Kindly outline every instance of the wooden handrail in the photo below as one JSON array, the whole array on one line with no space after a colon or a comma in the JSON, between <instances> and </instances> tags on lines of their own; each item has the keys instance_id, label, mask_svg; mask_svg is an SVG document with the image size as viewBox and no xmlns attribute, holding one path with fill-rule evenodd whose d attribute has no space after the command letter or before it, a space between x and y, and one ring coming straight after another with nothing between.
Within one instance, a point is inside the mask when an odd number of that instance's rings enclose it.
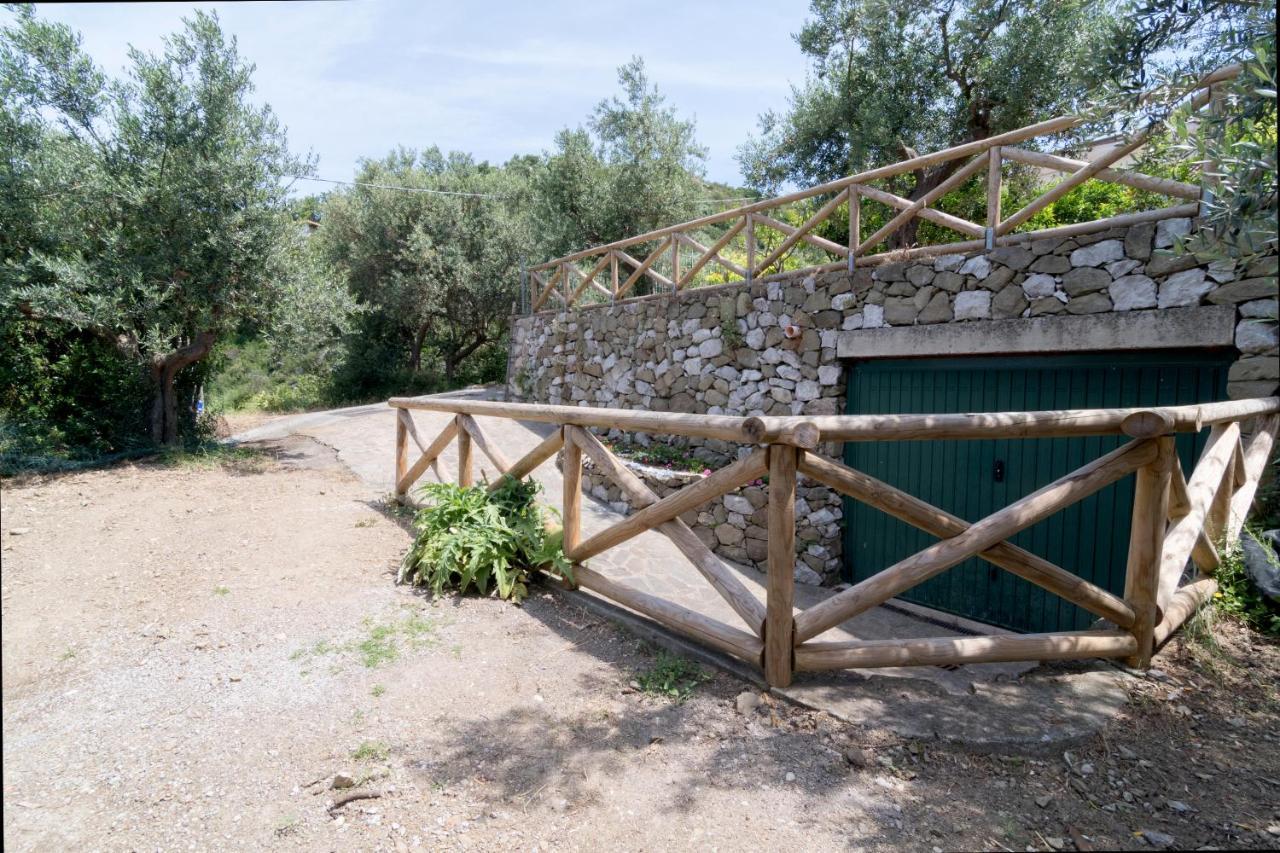
<instances>
[{"instance_id":1,"label":"wooden handrail","mask_svg":"<svg viewBox=\"0 0 1280 853\"><path fill-rule=\"evenodd\" d=\"M736 266L722 261L716 252L705 252L695 267L682 273L679 250L697 229L738 220L728 233L717 237L717 251L746 228L748 265L738 273L747 282L776 263L794 246L802 241L846 259L845 265L852 271L856 257L879 244L912 219L922 218L982 240L976 247L992 248L1011 236L1033 216L1081 184L1092 179L1118 183L1180 199L1200 199L1201 189L1190 184L1111 167L1147 143L1154 126L1146 127L1095 161L1087 162L1020 148L1017 143L1075 128L1086 122L1082 116L1061 116L1015 130L871 169L795 192L755 202L583 250L528 268L538 282L537 272L558 268L564 276L579 261L599 256L599 263L563 301L570 308L589 284L616 300L645 272L659 276L648 269L664 250L672 252L670 287L678 292L713 258L733 271ZM1004 159L1071 174L1002 221L999 216L1000 164ZM986 168L988 222L985 227L931 208L932 204ZM942 163L973 158L919 200L909 200L869 184ZM608 289L593 280L605 265L615 267L619 259L637 263L622 251L631 246L659 241L649 260L621 286L614 280ZM859 242L857 201L862 195L901 210L867 240ZM1194 112L1209 103L1209 87L1239 74L1240 66L1228 66L1204 77L1182 96L1183 107ZM845 247L812 232L846 202L850 202L850 237ZM764 214L768 211L811 199L825 199L799 228ZM758 224L780 231L786 238L757 265L753 232ZM1143 212L1153 219L1194 214L1197 206L1182 205ZM1068 226L1074 234L1100 230L1113 218ZM968 243L946 244L949 251L967 251ZM536 313L550 291L548 287L532 308ZM1055 228L1029 233L1042 237L1056 232ZM909 255L923 254L921 246L906 249ZM805 269L827 269L829 264Z\"/></svg>"},{"instance_id":2,"label":"wooden handrail","mask_svg":"<svg viewBox=\"0 0 1280 853\"><path fill-rule=\"evenodd\" d=\"M396 399L395 486L400 499L454 439L458 444L458 484L471 485L476 447L498 468L491 490L505 477L523 478L563 447L563 548L574 564L572 581L666 626L761 667L770 686L787 685L798 670L1118 656L1139 667L1217 590L1215 543L1230 545L1237 538L1280 428L1280 397L1154 408L900 416L740 417L617 410L430 397ZM950 438L1020 438L1126 434L1133 440L972 524L875 478L804 449L821 441ZM979 637L830 642L812 642L821 633L924 582L975 555L1109 621L1120 629ZM798 613L794 611L796 491L800 474L938 537L941 541ZM1123 599L1008 541L1013 535L1131 474L1136 481ZM648 592L637 591L582 563L648 529L665 535L747 625L747 632ZM721 439L758 447L727 467L661 498L589 431L588 426ZM678 517L767 473L768 544L764 602ZM615 483L632 505L632 514L583 541L581 536L583 456ZM486 435L478 416L550 422L560 427L513 464ZM1183 479L1174 448L1174 433L1212 429L1189 482ZM410 413L416 409L452 414L430 444L422 442ZM1201 569L1197 578L1182 584L1188 557ZM409 466L410 441L423 453Z\"/></svg>"}]
</instances>

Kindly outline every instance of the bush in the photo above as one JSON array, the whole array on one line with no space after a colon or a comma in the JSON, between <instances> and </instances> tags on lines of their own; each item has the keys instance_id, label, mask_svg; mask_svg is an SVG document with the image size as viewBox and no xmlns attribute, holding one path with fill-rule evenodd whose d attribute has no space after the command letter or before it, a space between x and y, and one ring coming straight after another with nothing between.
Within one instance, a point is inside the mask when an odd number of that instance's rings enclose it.
<instances>
[{"instance_id":1,"label":"bush","mask_svg":"<svg viewBox=\"0 0 1280 853\"><path fill-rule=\"evenodd\" d=\"M463 487L451 484L429 483L419 491L430 503L416 514L413 525L418 535L401 565L397 582L429 587L436 596L451 588L463 593L473 586L481 595L488 594L492 583L499 597L518 601L526 596L530 569L548 567L562 576L570 577L570 566L562 551L562 531L548 532L543 509L535 501L540 489L537 483L505 477L498 488L491 493L483 486Z\"/></svg>"},{"instance_id":2,"label":"bush","mask_svg":"<svg viewBox=\"0 0 1280 853\"><path fill-rule=\"evenodd\" d=\"M1242 622L1252 629L1269 637L1280 638L1280 607L1261 592L1250 576L1244 564L1242 548L1238 544L1222 555L1220 564L1214 575L1219 587L1213 598L1215 609ZM1241 536L1252 536L1251 532L1247 530ZM1269 545L1262 545L1269 552Z\"/></svg>"}]
</instances>

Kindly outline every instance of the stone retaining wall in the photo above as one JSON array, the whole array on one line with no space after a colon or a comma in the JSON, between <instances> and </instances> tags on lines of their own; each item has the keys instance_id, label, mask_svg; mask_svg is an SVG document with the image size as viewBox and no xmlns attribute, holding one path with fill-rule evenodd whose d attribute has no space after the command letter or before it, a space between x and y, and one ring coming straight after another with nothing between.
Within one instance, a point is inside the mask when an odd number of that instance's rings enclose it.
<instances>
[{"instance_id":1,"label":"stone retaining wall","mask_svg":"<svg viewBox=\"0 0 1280 853\"><path fill-rule=\"evenodd\" d=\"M924 258L817 275L802 274L767 282L741 283L514 319L508 387L512 399L557 404L738 415L836 414L844 411L844 369L836 350L854 339L925 326L1034 318L1109 316L1177 309L1186 323L1186 310L1201 306L1234 306L1234 344L1241 355L1230 371L1229 395L1234 398L1270 395L1280 380L1280 352L1277 348L1276 256L1265 257L1242 269L1164 252L1195 225L1190 219L1173 219L1067 239L1042 239L985 253ZM815 542L826 555L821 573L831 581L839 569L839 505L824 505L836 517ZM741 449L719 441L689 441L691 452L714 466L738 455ZM1116 350L1185 345L1174 333L1159 335L1160 321L1150 342L1115 341ZM1017 321L972 327L985 335L1008 334ZM648 437L614 433L612 439L648 442Z\"/></svg>"}]
</instances>

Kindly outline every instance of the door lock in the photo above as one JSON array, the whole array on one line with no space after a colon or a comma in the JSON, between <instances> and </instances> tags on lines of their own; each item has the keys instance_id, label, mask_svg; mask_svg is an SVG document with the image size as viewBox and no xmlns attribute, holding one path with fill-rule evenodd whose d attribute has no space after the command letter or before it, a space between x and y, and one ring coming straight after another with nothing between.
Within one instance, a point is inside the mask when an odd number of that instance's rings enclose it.
<instances>
[{"instance_id":1,"label":"door lock","mask_svg":"<svg viewBox=\"0 0 1280 853\"><path fill-rule=\"evenodd\" d=\"M1005 464L1003 460L995 460L993 468L993 480L996 482L1003 482L1005 474Z\"/></svg>"}]
</instances>

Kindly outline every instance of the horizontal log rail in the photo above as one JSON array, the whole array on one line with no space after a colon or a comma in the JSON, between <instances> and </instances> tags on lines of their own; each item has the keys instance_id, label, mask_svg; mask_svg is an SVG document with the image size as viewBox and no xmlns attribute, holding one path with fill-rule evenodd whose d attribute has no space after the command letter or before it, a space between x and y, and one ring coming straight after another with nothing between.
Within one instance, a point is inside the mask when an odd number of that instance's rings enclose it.
<instances>
[{"instance_id":1,"label":"horizontal log rail","mask_svg":"<svg viewBox=\"0 0 1280 853\"><path fill-rule=\"evenodd\" d=\"M711 262L747 282L800 272L847 269L894 260L1012 245L1029 240L1091 233L1126 224L1197 215L1204 192L1199 186L1117 167L1147 143L1156 126L1145 127L1090 162L1032 150L1023 146L1042 137L1056 137L1080 127L1086 120L1079 116L1062 116L1004 133L864 171L803 190L755 202L577 252L528 268L536 292L530 310L568 310L588 293L594 301L628 299L637 283L646 276L662 291L677 292L690 286ZM1089 180L1115 183L1187 203L1134 212L1083 223L1029 231L1021 230L1040 212ZM1000 201L1002 167L1005 162L1067 176L1015 211L1002 216ZM889 253L878 249L913 220L925 220L969 238L940 245L907 247ZM957 160L962 163L948 178L916 199L903 198L890 188L873 184ZM987 199L986 222L975 223L938 209L938 203L974 179L985 181ZM1184 95L1179 107L1191 113L1210 104L1209 87L1238 75L1240 66L1229 66L1204 77ZM863 199L888 207L893 215L867 239L861 237ZM843 260L784 269L786 258L802 244ZM848 222L848 237L843 244L818 233L842 209ZM682 269L682 247L699 253L692 264ZM746 256L745 266L723 256L730 248ZM622 281L616 272L620 261L634 270ZM648 254L641 261L625 250L644 246ZM613 273L608 287L596 279L608 267ZM784 212L796 205L804 205L797 216ZM783 238L770 246L767 231ZM553 294L559 305L547 304Z\"/></svg>"},{"instance_id":2,"label":"horizontal log rail","mask_svg":"<svg viewBox=\"0 0 1280 853\"><path fill-rule=\"evenodd\" d=\"M395 490L399 500L431 469L442 482L451 479L441 457L449 443L458 442L456 481L465 486L474 482L475 450L495 472L486 487L495 489L505 476L523 479L562 450L564 552L574 565L573 584L727 654L760 666L771 686L787 685L796 671L1099 657L1120 658L1140 668L1215 591L1219 553L1237 539L1280 430L1280 397L1167 407L1004 413L796 417L737 417L498 402L446 397L407 397L388 401L396 411ZM814 451L822 442L1066 437L1123 435L1129 442L973 523ZM1106 621L1092 630L1036 634L853 641L823 639L824 633L971 558L979 557ZM818 483L937 537L937 543L804 610L794 610L795 509L798 478ZM1123 597L1008 541L1014 535L1131 474L1136 482ZM649 530L666 536L746 626L733 626L652 593L636 590L585 563ZM593 434L592 428L718 439L745 446L738 461L661 498ZM679 517L762 477L768 477L768 570L761 595L702 541ZM632 511L604 530L582 537L582 469L585 459L619 487ZM555 429L514 463L486 432L481 420L492 417L555 424ZM1190 475L1185 477L1174 451L1174 435L1209 429L1208 439ZM412 412L434 412L450 416L431 443L421 440ZM410 445L421 452L410 464Z\"/></svg>"}]
</instances>

